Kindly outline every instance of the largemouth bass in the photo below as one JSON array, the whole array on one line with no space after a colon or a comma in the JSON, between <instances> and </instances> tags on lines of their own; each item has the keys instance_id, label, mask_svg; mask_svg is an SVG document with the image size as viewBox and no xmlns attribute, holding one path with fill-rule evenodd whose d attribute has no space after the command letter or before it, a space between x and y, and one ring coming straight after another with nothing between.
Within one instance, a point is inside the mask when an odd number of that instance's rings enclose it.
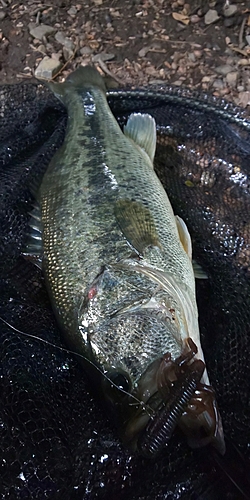
<instances>
[{"instance_id":1,"label":"largemouth bass","mask_svg":"<svg viewBox=\"0 0 250 500\"><path fill-rule=\"evenodd\" d=\"M32 249L37 251L37 242L42 241L42 265L51 302L59 324L70 347L89 361L85 366L120 421L122 438L129 446L147 456L155 456L167 442L177 424L188 434L189 443L194 447L212 442L223 453L224 445L222 426L213 391L210 387L200 340L190 237L184 221L175 216L165 191L153 169L153 162L156 145L156 129L154 120L150 115L132 114L122 132L108 105L103 79L93 67L80 67L62 84L49 83L51 89L67 108L68 122L64 143L53 158L45 174L37 197L39 206L33 214L33 227L36 243Z\"/></svg>"}]
</instances>

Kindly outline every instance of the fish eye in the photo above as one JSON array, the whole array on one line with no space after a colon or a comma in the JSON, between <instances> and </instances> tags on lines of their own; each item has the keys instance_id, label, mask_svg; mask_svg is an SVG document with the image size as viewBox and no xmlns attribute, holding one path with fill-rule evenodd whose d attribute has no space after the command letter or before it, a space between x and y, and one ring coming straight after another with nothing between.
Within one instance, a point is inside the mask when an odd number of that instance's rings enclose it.
<instances>
[{"instance_id":1,"label":"fish eye","mask_svg":"<svg viewBox=\"0 0 250 500\"><path fill-rule=\"evenodd\" d=\"M106 373L106 377L104 383L104 389L107 395L112 399L119 397L120 398L126 396L128 392L130 392L132 385L129 375L125 371L119 370L119 371L116 370Z\"/></svg>"}]
</instances>

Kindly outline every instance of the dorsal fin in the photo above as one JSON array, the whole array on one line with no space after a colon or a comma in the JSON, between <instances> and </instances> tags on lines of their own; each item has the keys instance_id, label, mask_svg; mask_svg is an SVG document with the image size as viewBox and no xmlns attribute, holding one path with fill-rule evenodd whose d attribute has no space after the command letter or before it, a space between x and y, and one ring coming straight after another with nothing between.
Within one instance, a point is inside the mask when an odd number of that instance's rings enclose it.
<instances>
[{"instance_id":1,"label":"dorsal fin","mask_svg":"<svg viewBox=\"0 0 250 500\"><path fill-rule=\"evenodd\" d=\"M151 161L153 162L155 154L156 144L156 126L154 118L148 114L135 113L130 115L126 125L124 127L124 134L131 139L144 150L148 155Z\"/></svg>"}]
</instances>

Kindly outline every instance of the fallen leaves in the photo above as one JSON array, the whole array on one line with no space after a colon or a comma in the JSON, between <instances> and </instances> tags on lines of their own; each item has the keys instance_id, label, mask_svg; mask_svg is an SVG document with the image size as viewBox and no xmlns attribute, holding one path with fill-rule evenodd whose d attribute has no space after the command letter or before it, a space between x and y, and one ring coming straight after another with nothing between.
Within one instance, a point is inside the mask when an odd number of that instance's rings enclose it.
<instances>
[{"instance_id":1,"label":"fallen leaves","mask_svg":"<svg viewBox=\"0 0 250 500\"><path fill-rule=\"evenodd\" d=\"M184 25L188 25L190 23L190 19L186 14L175 12L174 13L173 11L172 16L175 20L180 22L184 24Z\"/></svg>"},{"instance_id":2,"label":"fallen leaves","mask_svg":"<svg viewBox=\"0 0 250 500\"><path fill-rule=\"evenodd\" d=\"M241 106L245 108L249 105L250 105L250 91L245 91L241 92L240 92L237 99L236 100L237 105Z\"/></svg>"},{"instance_id":3,"label":"fallen leaves","mask_svg":"<svg viewBox=\"0 0 250 500\"><path fill-rule=\"evenodd\" d=\"M6 18L11 20L14 34L8 31L7 39L14 40L17 35L22 36L22 42L28 36L26 52L20 58L20 67L15 73L22 77L29 71L31 76L44 58L52 64L56 56L61 65L59 71L54 72L52 78L64 79L79 65L94 64L105 74L114 78L124 85L128 84L145 85L155 82L188 86L193 89L201 89L219 96L229 95L230 99L236 99L239 93L239 105L250 106L249 94L250 88L250 9L244 10L244 5L237 3L237 10L230 1L230 8L218 9L218 2L210 0L205 7L189 0L172 0L168 3L164 0L113 0L110 4L104 0L89 0L89 9L83 2L76 4L72 1L69 9L55 9L39 0L27 0L28 9L23 3L11 3ZM216 47L216 33L221 34L221 43ZM28 28L38 29L39 41L36 31L32 34ZM8 52L3 50L3 40L1 44L3 56ZM45 33L40 33L41 28L47 29Z\"/></svg>"}]
</instances>

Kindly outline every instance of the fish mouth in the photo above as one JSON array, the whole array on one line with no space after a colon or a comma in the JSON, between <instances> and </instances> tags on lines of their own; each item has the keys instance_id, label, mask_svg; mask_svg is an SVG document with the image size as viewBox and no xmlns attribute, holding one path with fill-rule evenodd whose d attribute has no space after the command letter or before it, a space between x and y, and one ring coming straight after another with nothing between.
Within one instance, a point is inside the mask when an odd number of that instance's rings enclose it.
<instances>
[{"instance_id":1,"label":"fish mouth","mask_svg":"<svg viewBox=\"0 0 250 500\"><path fill-rule=\"evenodd\" d=\"M225 451L225 446L221 420L214 392L211 386L201 383L201 379L206 366L203 361L195 358L198 349L190 337L187 341L187 347L181 356L174 360L171 359L171 354L167 353L161 358L155 361L139 381L137 390L135 393L137 398L141 400L140 404L135 405L133 398L126 402L133 410L123 426L122 435L124 443L131 449L148 458L156 458L169 443L174 431L177 426L183 431L187 438L188 443L192 448L196 448L211 444L223 455ZM149 398L146 395L149 379L151 379L151 388Z\"/></svg>"}]
</instances>

